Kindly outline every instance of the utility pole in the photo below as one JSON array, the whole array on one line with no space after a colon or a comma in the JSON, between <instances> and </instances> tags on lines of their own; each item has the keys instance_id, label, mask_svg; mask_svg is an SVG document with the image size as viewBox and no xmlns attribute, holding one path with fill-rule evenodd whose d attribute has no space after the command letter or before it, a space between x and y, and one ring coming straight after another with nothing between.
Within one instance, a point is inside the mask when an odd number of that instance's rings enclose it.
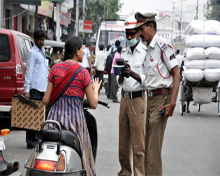
<instances>
[{"instance_id":1,"label":"utility pole","mask_svg":"<svg viewBox=\"0 0 220 176\"><path fill-rule=\"evenodd\" d=\"M180 20L180 39L182 39L181 33L182 27L182 1L184 0L181 0L181 7Z\"/></svg>"},{"instance_id":2,"label":"utility pole","mask_svg":"<svg viewBox=\"0 0 220 176\"><path fill-rule=\"evenodd\" d=\"M35 11L35 16L34 14L35 22L35 26L34 27L36 31L38 28L37 24L38 26L38 6L36 6Z\"/></svg>"},{"instance_id":3,"label":"utility pole","mask_svg":"<svg viewBox=\"0 0 220 176\"><path fill-rule=\"evenodd\" d=\"M79 22L79 0L76 0L76 16L75 29L75 36L78 36Z\"/></svg>"},{"instance_id":4,"label":"utility pole","mask_svg":"<svg viewBox=\"0 0 220 176\"><path fill-rule=\"evenodd\" d=\"M107 13L106 18L108 18L109 14L109 0L107 0Z\"/></svg>"},{"instance_id":5,"label":"utility pole","mask_svg":"<svg viewBox=\"0 0 220 176\"><path fill-rule=\"evenodd\" d=\"M173 30L174 26L174 5L176 2L169 0L167 0L173 4L172 17L172 23L171 36L171 42L173 45L173 32L174 28Z\"/></svg>"},{"instance_id":6,"label":"utility pole","mask_svg":"<svg viewBox=\"0 0 220 176\"><path fill-rule=\"evenodd\" d=\"M0 0L0 28L2 28L3 18L3 8L4 0Z\"/></svg>"},{"instance_id":7,"label":"utility pole","mask_svg":"<svg viewBox=\"0 0 220 176\"><path fill-rule=\"evenodd\" d=\"M60 41L60 13L61 5L58 1L56 4L56 41Z\"/></svg>"},{"instance_id":8,"label":"utility pole","mask_svg":"<svg viewBox=\"0 0 220 176\"><path fill-rule=\"evenodd\" d=\"M82 7L83 13L83 23L84 25L85 15L85 5L86 1L85 3L86 0L83 0L83 9ZM84 35L85 35L83 30L83 37L84 39Z\"/></svg>"},{"instance_id":9,"label":"utility pole","mask_svg":"<svg viewBox=\"0 0 220 176\"><path fill-rule=\"evenodd\" d=\"M173 4L173 11L172 11L172 31L171 31L171 43L173 44L174 18L175 18L175 14L174 14L174 4L181 1L181 20L182 20L182 0L179 1L171 1L171 0L167 0ZM180 24L180 28L181 28L181 24ZM180 22L181 23L181 22ZM181 29L180 29L181 30ZM180 33L181 33L181 32Z\"/></svg>"},{"instance_id":10,"label":"utility pole","mask_svg":"<svg viewBox=\"0 0 220 176\"><path fill-rule=\"evenodd\" d=\"M198 1L200 0L197 0L196 13L195 17L194 18L196 21L198 18Z\"/></svg>"}]
</instances>

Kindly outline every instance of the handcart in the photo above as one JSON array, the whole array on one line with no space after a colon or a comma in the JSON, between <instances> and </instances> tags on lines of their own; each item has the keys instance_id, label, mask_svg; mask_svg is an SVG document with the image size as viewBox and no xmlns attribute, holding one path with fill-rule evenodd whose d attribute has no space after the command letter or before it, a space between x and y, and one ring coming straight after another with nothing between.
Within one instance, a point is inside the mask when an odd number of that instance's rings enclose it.
<instances>
[{"instance_id":1,"label":"handcart","mask_svg":"<svg viewBox=\"0 0 220 176\"><path fill-rule=\"evenodd\" d=\"M220 94L220 90L219 81L213 82L209 82L205 80L204 79L198 82L191 82L183 79L181 82L181 86L180 88L181 92L180 103L180 110L182 117L186 110L187 106L187 102L189 102L194 101L194 103L198 105L198 112L200 112L201 106L203 104L212 103L210 102L217 103L218 103L218 114L220 118L220 115ZM204 93L204 91L206 95L205 100L200 101L196 100L196 102L193 97L196 92L194 91L197 89L198 89L202 91L203 93L199 93L202 97ZM210 92L207 92L205 91L209 91ZM204 99L204 97L202 98Z\"/></svg>"}]
</instances>

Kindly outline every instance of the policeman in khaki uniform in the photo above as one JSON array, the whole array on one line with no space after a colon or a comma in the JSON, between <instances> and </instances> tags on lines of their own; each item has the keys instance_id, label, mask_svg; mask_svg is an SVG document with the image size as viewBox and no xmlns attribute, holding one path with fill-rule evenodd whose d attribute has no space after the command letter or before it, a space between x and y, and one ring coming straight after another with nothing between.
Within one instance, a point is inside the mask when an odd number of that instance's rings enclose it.
<instances>
[{"instance_id":1,"label":"policeman in khaki uniform","mask_svg":"<svg viewBox=\"0 0 220 176\"><path fill-rule=\"evenodd\" d=\"M147 43L147 57L144 63L145 73L145 80L144 77L132 71L127 68L126 73L130 76L142 83L145 87L147 91L147 108L146 115L147 119L146 128L146 138L145 161L145 173L147 176L158 175L162 175L162 161L161 154L163 139L168 117L173 115L173 112L176 105L176 101L178 93L180 77L177 60L174 55L174 51L171 45L167 43L167 40L162 38L156 34L156 24L155 19L156 13L142 13L136 12L135 17L137 20L137 26L140 35L143 35ZM163 115L162 113L164 109L165 113Z\"/></svg>"},{"instance_id":2,"label":"policeman in khaki uniform","mask_svg":"<svg viewBox=\"0 0 220 176\"><path fill-rule=\"evenodd\" d=\"M117 176L132 176L132 162L133 164L133 168L134 176L144 176L145 174L144 164L145 144L145 134L146 112L145 89L143 85L131 77L128 78L123 75L119 75L119 85L121 84L122 91L121 94L122 96L120 104L119 123L119 160L121 167L120 171ZM122 50L121 54L121 58L123 58L133 71L144 75L143 63L146 58L147 54L146 47L139 39L139 35L135 28L136 23L137 21L133 15L127 18L124 25L126 33L127 44L128 46ZM130 160L133 159L133 162Z\"/></svg>"}]
</instances>

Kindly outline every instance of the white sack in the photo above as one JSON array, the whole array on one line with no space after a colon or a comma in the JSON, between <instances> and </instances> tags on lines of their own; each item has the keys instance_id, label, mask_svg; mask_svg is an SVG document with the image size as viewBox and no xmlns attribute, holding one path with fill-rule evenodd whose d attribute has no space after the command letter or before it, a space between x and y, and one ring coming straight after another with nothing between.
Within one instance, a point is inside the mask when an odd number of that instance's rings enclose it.
<instances>
[{"instance_id":1,"label":"white sack","mask_svg":"<svg viewBox=\"0 0 220 176\"><path fill-rule=\"evenodd\" d=\"M213 87L209 88L203 87L192 87L193 94L193 98L194 102L199 103L209 103L211 102L212 94Z\"/></svg>"},{"instance_id":2,"label":"white sack","mask_svg":"<svg viewBox=\"0 0 220 176\"><path fill-rule=\"evenodd\" d=\"M212 28L214 32L214 34L219 35L220 35L220 22L216 20L208 20L206 21L205 22L205 26L207 27L208 26L212 27Z\"/></svg>"},{"instance_id":3,"label":"white sack","mask_svg":"<svg viewBox=\"0 0 220 176\"><path fill-rule=\"evenodd\" d=\"M214 31L214 30L211 25L205 25L207 24L203 21L199 20L195 20L191 22L187 25L187 26L184 31L184 34L191 34L189 35L198 34L215 34Z\"/></svg>"},{"instance_id":4,"label":"white sack","mask_svg":"<svg viewBox=\"0 0 220 176\"><path fill-rule=\"evenodd\" d=\"M220 61L220 48L216 47L208 47L210 48L206 48L205 52L208 59L219 59Z\"/></svg>"},{"instance_id":5,"label":"white sack","mask_svg":"<svg viewBox=\"0 0 220 176\"><path fill-rule=\"evenodd\" d=\"M209 81L210 82L215 82L219 80L220 80L220 69L205 69L204 72L204 76L205 80Z\"/></svg>"},{"instance_id":6,"label":"white sack","mask_svg":"<svg viewBox=\"0 0 220 176\"><path fill-rule=\"evenodd\" d=\"M202 34L200 35L193 35L189 37L186 41L186 45L190 47L201 47L205 48L210 47L220 47L220 36L218 35L210 35L206 34L202 35Z\"/></svg>"},{"instance_id":7,"label":"white sack","mask_svg":"<svg viewBox=\"0 0 220 176\"><path fill-rule=\"evenodd\" d=\"M189 60L187 59L184 63L188 70L189 69L204 69L204 64L205 66L204 60Z\"/></svg>"},{"instance_id":8,"label":"white sack","mask_svg":"<svg viewBox=\"0 0 220 176\"><path fill-rule=\"evenodd\" d=\"M200 60L205 59L207 58L206 53L204 48L200 47L194 47L196 48L191 48L187 51L186 58L190 60L192 60L197 59L195 60L199 59Z\"/></svg>"},{"instance_id":9,"label":"white sack","mask_svg":"<svg viewBox=\"0 0 220 176\"><path fill-rule=\"evenodd\" d=\"M184 63L188 70L189 69L207 69L220 68L220 60L204 59L206 60L186 60L186 62L184 62Z\"/></svg>"},{"instance_id":10,"label":"white sack","mask_svg":"<svg viewBox=\"0 0 220 176\"><path fill-rule=\"evenodd\" d=\"M220 60L218 60L206 59L204 62L204 69L211 69L216 68L220 68Z\"/></svg>"},{"instance_id":11,"label":"white sack","mask_svg":"<svg viewBox=\"0 0 220 176\"><path fill-rule=\"evenodd\" d=\"M183 74L183 75L186 81L187 80L193 82L198 82L202 80L204 76L204 74L203 70L197 69L188 69L184 71Z\"/></svg>"}]
</instances>

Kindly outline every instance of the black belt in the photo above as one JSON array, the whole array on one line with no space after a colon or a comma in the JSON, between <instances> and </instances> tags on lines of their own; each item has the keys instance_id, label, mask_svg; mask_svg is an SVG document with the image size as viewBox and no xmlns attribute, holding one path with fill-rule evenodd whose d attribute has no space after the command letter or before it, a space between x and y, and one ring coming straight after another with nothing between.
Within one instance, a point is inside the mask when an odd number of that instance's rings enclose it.
<instances>
[{"instance_id":1,"label":"black belt","mask_svg":"<svg viewBox=\"0 0 220 176\"><path fill-rule=\"evenodd\" d=\"M145 93L145 91L144 90L132 92L130 92L124 91L122 88L121 94L123 98L127 98L132 99L140 97L144 97Z\"/></svg>"},{"instance_id":2,"label":"black belt","mask_svg":"<svg viewBox=\"0 0 220 176\"><path fill-rule=\"evenodd\" d=\"M149 97L160 95L165 95L172 94L172 88L158 88L160 89L148 90L147 89L147 93Z\"/></svg>"}]
</instances>

